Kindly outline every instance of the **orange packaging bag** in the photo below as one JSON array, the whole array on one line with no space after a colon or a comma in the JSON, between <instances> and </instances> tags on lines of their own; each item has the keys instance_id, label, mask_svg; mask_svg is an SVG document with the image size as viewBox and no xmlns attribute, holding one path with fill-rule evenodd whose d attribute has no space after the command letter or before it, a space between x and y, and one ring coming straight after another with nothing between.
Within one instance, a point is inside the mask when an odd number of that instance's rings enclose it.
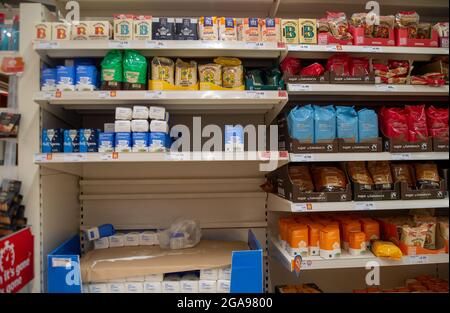
<instances>
[{"instance_id":1,"label":"orange packaging bag","mask_svg":"<svg viewBox=\"0 0 450 313\"><path fill-rule=\"evenodd\" d=\"M310 223L308 224L309 234L309 239L308 243L309 247L309 255L312 256L318 256L320 253L320 248L319 244L320 238L320 231L321 225L316 223Z\"/></svg>"},{"instance_id":2,"label":"orange packaging bag","mask_svg":"<svg viewBox=\"0 0 450 313\"><path fill-rule=\"evenodd\" d=\"M356 232L360 232L361 230L361 225L359 221L355 220L347 220L343 222L342 223L342 234L343 246L345 250L349 250L349 241L350 243L349 236L350 232L354 231Z\"/></svg>"},{"instance_id":3,"label":"orange packaging bag","mask_svg":"<svg viewBox=\"0 0 450 313\"><path fill-rule=\"evenodd\" d=\"M366 247L366 237L364 232L358 231L350 231L348 235L349 239L349 251L351 255L360 255L365 254L367 250Z\"/></svg>"},{"instance_id":4,"label":"orange packaging bag","mask_svg":"<svg viewBox=\"0 0 450 313\"><path fill-rule=\"evenodd\" d=\"M320 257L327 259L332 259L340 256L341 252L340 241L340 236L339 227L333 226L328 226L321 228L320 233L319 243L320 249Z\"/></svg>"},{"instance_id":5,"label":"orange packaging bag","mask_svg":"<svg viewBox=\"0 0 450 313\"><path fill-rule=\"evenodd\" d=\"M368 218L364 218L360 220L362 225L362 231L365 233L366 237L366 244L369 248L371 245L371 241L374 240L379 240L380 238L380 227L378 222L372 219Z\"/></svg>"},{"instance_id":6,"label":"orange packaging bag","mask_svg":"<svg viewBox=\"0 0 450 313\"><path fill-rule=\"evenodd\" d=\"M279 230L278 239L279 240L282 247L284 248L286 247L287 239L287 228L289 224L295 223L295 221L291 218L280 218L278 221L278 226Z\"/></svg>"},{"instance_id":7,"label":"orange packaging bag","mask_svg":"<svg viewBox=\"0 0 450 313\"><path fill-rule=\"evenodd\" d=\"M287 248L288 252L291 256L300 255L305 258L308 254L308 243L309 239L308 232L308 228L306 225L298 224L293 224L288 226L289 239L288 240L288 246Z\"/></svg>"}]
</instances>

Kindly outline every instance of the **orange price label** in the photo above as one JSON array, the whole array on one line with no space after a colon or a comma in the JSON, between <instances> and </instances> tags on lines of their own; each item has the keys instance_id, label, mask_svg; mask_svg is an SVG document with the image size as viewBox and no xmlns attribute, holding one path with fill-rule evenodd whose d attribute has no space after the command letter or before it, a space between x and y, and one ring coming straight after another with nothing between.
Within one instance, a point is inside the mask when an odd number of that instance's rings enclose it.
<instances>
[{"instance_id":1,"label":"orange price label","mask_svg":"<svg viewBox=\"0 0 450 313\"><path fill-rule=\"evenodd\" d=\"M49 161L53 160L52 159L52 154L50 153L46 155L46 159Z\"/></svg>"},{"instance_id":2,"label":"orange price label","mask_svg":"<svg viewBox=\"0 0 450 313\"><path fill-rule=\"evenodd\" d=\"M61 94L62 96L61 90L60 92L59 90L55 92L55 97L57 98L61 98Z\"/></svg>"},{"instance_id":3,"label":"orange price label","mask_svg":"<svg viewBox=\"0 0 450 313\"><path fill-rule=\"evenodd\" d=\"M119 156L118 152L113 152L112 155L112 159L118 159L119 157Z\"/></svg>"},{"instance_id":4,"label":"orange price label","mask_svg":"<svg viewBox=\"0 0 450 313\"><path fill-rule=\"evenodd\" d=\"M338 51L342 51L343 50L342 45L336 45L336 50Z\"/></svg>"},{"instance_id":5,"label":"orange price label","mask_svg":"<svg viewBox=\"0 0 450 313\"><path fill-rule=\"evenodd\" d=\"M110 97L116 97L116 93L117 94L115 90L111 91L110 92Z\"/></svg>"}]
</instances>

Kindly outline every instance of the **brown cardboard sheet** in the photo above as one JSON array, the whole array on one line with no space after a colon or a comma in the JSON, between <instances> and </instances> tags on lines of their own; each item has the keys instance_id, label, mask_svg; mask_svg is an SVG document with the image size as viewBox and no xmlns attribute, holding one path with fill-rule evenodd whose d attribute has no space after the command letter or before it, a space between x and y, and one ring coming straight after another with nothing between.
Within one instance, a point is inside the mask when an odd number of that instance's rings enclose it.
<instances>
[{"instance_id":1,"label":"brown cardboard sheet","mask_svg":"<svg viewBox=\"0 0 450 313\"><path fill-rule=\"evenodd\" d=\"M234 242L202 240L198 245L192 248L177 250L169 250L162 249L158 246L146 246L120 247L96 250L92 250L85 254L81 259L81 273L83 283L90 282L104 282L113 279L117 279L154 274L188 271L229 266L231 265L232 251L249 250L247 242Z\"/></svg>"}]
</instances>

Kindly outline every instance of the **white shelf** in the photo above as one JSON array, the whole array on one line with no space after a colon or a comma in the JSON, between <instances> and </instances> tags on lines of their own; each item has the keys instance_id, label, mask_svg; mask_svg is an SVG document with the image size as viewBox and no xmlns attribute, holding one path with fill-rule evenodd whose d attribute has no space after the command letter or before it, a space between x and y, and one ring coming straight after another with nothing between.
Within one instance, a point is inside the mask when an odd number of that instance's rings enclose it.
<instances>
[{"instance_id":1,"label":"white shelf","mask_svg":"<svg viewBox=\"0 0 450 313\"><path fill-rule=\"evenodd\" d=\"M295 96L300 95L304 96L309 95L337 95L360 96L408 96L412 97L417 96L444 96L448 97L449 93L449 86L435 87L416 85L400 85L368 84L287 84L287 88L289 96Z\"/></svg>"},{"instance_id":2,"label":"white shelf","mask_svg":"<svg viewBox=\"0 0 450 313\"><path fill-rule=\"evenodd\" d=\"M70 110L110 110L120 105L151 104L157 104L163 106L172 113L208 113L221 114L225 113L240 114L257 114L261 113L266 114L266 121L268 124L274 119L287 103L288 99L286 91L156 91L150 90L148 91L117 91L113 92L107 91L90 91L48 92L37 92L34 97L34 101L38 103L45 108L49 105Z\"/></svg>"},{"instance_id":3,"label":"white shelf","mask_svg":"<svg viewBox=\"0 0 450 313\"><path fill-rule=\"evenodd\" d=\"M449 152L424 152L402 153L378 152L371 153L318 153L304 154L290 153L290 162L321 162L344 161L368 161L401 160L449 160Z\"/></svg>"},{"instance_id":4,"label":"white shelf","mask_svg":"<svg viewBox=\"0 0 450 313\"><path fill-rule=\"evenodd\" d=\"M419 256L405 256L400 260L392 260L383 258L379 258L375 256L370 252L363 256L353 256L344 251L339 258L328 260L318 256L312 257L303 257L301 270L329 269L352 268L366 267L367 262L372 261L376 261L381 266L395 266L408 265L449 263L449 258L448 254L434 254ZM294 269L293 264L294 258L288 254L286 250L282 248L279 242L275 238L271 238L269 249L269 255L275 258L287 269L292 272Z\"/></svg>"},{"instance_id":5,"label":"white shelf","mask_svg":"<svg viewBox=\"0 0 450 313\"><path fill-rule=\"evenodd\" d=\"M359 211L382 210L414 209L431 208L449 208L449 199L419 200L399 200L377 201L370 201L366 202L360 201L336 202L297 203L285 199L274 194L269 194L268 197L267 208L269 211L282 212L336 212Z\"/></svg>"},{"instance_id":6,"label":"white shelf","mask_svg":"<svg viewBox=\"0 0 450 313\"><path fill-rule=\"evenodd\" d=\"M138 50L145 56L193 57L231 56L244 58L275 58L280 57L282 53L286 51L286 46L275 43L254 43L225 41L179 40L170 40L128 41L102 40L94 40L78 41L35 41L33 44L35 50L40 54L44 56L59 58L82 57L103 57L110 49L133 49Z\"/></svg>"},{"instance_id":7,"label":"white shelf","mask_svg":"<svg viewBox=\"0 0 450 313\"><path fill-rule=\"evenodd\" d=\"M356 55L377 58L396 57L409 58L417 60L425 60L429 59L433 56L445 55L449 54L449 48L410 47L388 46L367 46L345 45L340 46L338 45L308 45L298 44L296 45L287 45L288 54L291 56L295 56L303 58L326 58L330 55L336 53L350 53Z\"/></svg>"}]
</instances>

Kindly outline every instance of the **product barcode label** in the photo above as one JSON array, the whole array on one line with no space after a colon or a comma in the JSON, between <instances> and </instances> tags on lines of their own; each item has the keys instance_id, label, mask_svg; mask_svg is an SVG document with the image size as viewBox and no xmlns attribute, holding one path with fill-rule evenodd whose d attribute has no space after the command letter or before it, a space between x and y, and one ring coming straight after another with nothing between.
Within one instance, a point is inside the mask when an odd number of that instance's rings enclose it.
<instances>
[{"instance_id":1,"label":"product barcode label","mask_svg":"<svg viewBox=\"0 0 450 313\"><path fill-rule=\"evenodd\" d=\"M150 49L159 49L164 48L168 45L163 41L146 41L145 46Z\"/></svg>"},{"instance_id":2,"label":"product barcode label","mask_svg":"<svg viewBox=\"0 0 450 313\"><path fill-rule=\"evenodd\" d=\"M63 267L67 269L70 269L71 267L71 259L69 258L52 258L52 267Z\"/></svg>"},{"instance_id":3,"label":"product barcode label","mask_svg":"<svg viewBox=\"0 0 450 313\"><path fill-rule=\"evenodd\" d=\"M54 49L59 48L59 42L55 41L45 41L41 42L38 42L37 45L37 49Z\"/></svg>"},{"instance_id":4,"label":"product barcode label","mask_svg":"<svg viewBox=\"0 0 450 313\"><path fill-rule=\"evenodd\" d=\"M145 98L150 99L159 99L164 98L164 92L162 91L146 91L144 95Z\"/></svg>"},{"instance_id":5,"label":"product barcode label","mask_svg":"<svg viewBox=\"0 0 450 313\"><path fill-rule=\"evenodd\" d=\"M376 46L364 46L363 49L363 51L368 52L372 52L379 53L383 51L382 47Z\"/></svg>"},{"instance_id":6,"label":"product barcode label","mask_svg":"<svg viewBox=\"0 0 450 313\"><path fill-rule=\"evenodd\" d=\"M412 157L411 153L392 153L391 156L392 160L411 160L412 158Z\"/></svg>"},{"instance_id":7,"label":"product barcode label","mask_svg":"<svg viewBox=\"0 0 450 313\"><path fill-rule=\"evenodd\" d=\"M410 264L426 264L429 262L429 258L428 255L412 255L410 256L404 256L404 259L405 263Z\"/></svg>"},{"instance_id":8,"label":"product barcode label","mask_svg":"<svg viewBox=\"0 0 450 313\"><path fill-rule=\"evenodd\" d=\"M264 97L265 93L262 91L246 91L247 98L254 99L260 99Z\"/></svg>"},{"instance_id":9,"label":"product barcode label","mask_svg":"<svg viewBox=\"0 0 450 313\"><path fill-rule=\"evenodd\" d=\"M312 209L312 204L310 203L293 203L291 207L292 212L300 212L311 211Z\"/></svg>"},{"instance_id":10,"label":"product barcode label","mask_svg":"<svg viewBox=\"0 0 450 313\"><path fill-rule=\"evenodd\" d=\"M66 162L79 162L86 161L87 159L87 154L84 153L80 154L75 154L67 153L69 154L64 154L63 159Z\"/></svg>"},{"instance_id":11,"label":"product barcode label","mask_svg":"<svg viewBox=\"0 0 450 313\"><path fill-rule=\"evenodd\" d=\"M108 91L100 91L98 94L98 98L103 99L109 98L110 96L110 92Z\"/></svg>"},{"instance_id":12,"label":"product barcode label","mask_svg":"<svg viewBox=\"0 0 450 313\"><path fill-rule=\"evenodd\" d=\"M376 209L376 207L375 202L356 202L355 205L355 210L372 210Z\"/></svg>"},{"instance_id":13,"label":"product barcode label","mask_svg":"<svg viewBox=\"0 0 450 313\"><path fill-rule=\"evenodd\" d=\"M309 162L314 161L314 157L313 154L291 154L290 157L291 161L294 162Z\"/></svg>"},{"instance_id":14,"label":"product barcode label","mask_svg":"<svg viewBox=\"0 0 450 313\"><path fill-rule=\"evenodd\" d=\"M311 49L311 45L299 44L301 45L288 45L288 50L291 51L310 51Z\"/></svg>"},{"instance_id":15,"label":"product barcode label","mask_svg":"<svg viewBox=\"0 0 450 313\"><path fill-rule=\"evenodd\" d=\"M130 48L130 43L128 41L124 41L112 40L113 41L109 41L109 48L117 49L121 49Z\"/></svg>"},{"instance_id":16,"label":"product barcode label","mask_svg":"<svg viewBox=\"0 0 450 313\"><path fill-rule=\"evenodd\" d=\"M379 84L380 85L376 85L376 90L382 92L392 92L397 91L397 87L393 85L389 85Z\"/></svg>"}]
</instances>

